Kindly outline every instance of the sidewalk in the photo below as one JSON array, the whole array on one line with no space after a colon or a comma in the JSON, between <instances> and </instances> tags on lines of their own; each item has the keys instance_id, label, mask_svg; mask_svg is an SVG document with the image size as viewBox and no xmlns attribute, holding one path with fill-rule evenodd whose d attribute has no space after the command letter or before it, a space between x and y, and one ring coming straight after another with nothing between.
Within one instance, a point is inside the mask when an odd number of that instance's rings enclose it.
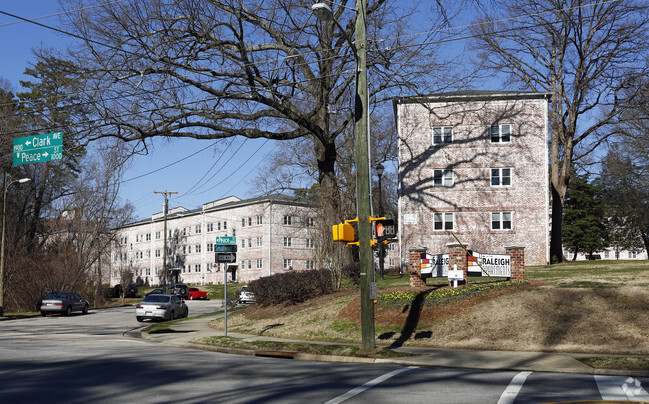
<instances>
[{"instance_id":1,"label":"sidewalk","mask_svg":"<svg viewBox=\"0 0 649 404\"><path fill-rule=\"evenodd\" d=\"M595 369L575 359L581 356L597 356L578 354L532 352L457 350L430 348L399 347L396 351L408 353L413 356L385 359L307 354L300 353L284 355L278 352L267 356L288 357L298 360L326 361L356 363L394 364L413 366L499 370L572 373L608 375L641 376L649 376L649 371ZM173 332L152 334L141 333L142 338L151 342L160 343L180 347L246 355L255 355L255 351L202 345L189 342L212 336L224 336L223 332L209 327L209 319L200 318L176 323L171 327ZM301 341L289 340L228 332L228 336L253 340L268 340L290 342L321 343L326 342Z\"/></svg>"}]
</instances>

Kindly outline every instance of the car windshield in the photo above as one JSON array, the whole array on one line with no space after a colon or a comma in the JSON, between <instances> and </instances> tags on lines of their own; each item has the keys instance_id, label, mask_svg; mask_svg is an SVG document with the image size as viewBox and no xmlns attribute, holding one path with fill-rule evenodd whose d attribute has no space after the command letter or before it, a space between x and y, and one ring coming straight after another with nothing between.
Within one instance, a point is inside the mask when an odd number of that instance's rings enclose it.
<instances>
[{"instance_id":1,"label":"car windshield","mask_svg":"<svg viewBox=\"0 0 649 404\"><path fill-rule=\"evenodd\" d=\"M162 303L166 303L170 301L170 297L169 296L161 295L150 295L145 298L144 301L145 302Z\"/></svg>"}]
</instances>

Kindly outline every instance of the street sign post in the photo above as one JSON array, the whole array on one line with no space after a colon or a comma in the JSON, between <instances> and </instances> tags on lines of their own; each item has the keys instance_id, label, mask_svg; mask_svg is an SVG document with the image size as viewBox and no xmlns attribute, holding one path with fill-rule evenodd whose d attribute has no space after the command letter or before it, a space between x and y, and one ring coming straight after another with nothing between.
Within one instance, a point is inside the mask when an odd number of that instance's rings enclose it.
<instances>
[{"instance_id":1,"label":"street sign post","mask_svg":"<svg viewBox=\"0 0 649 404\"><path fill-rule=\"evenodd\" d=\"M54 133L17 138L13 140L13 165L19 165L33 163L62 160L63 143L62 138L64 133L60 132L54 132Z\"/></svg>"}]
</instances>

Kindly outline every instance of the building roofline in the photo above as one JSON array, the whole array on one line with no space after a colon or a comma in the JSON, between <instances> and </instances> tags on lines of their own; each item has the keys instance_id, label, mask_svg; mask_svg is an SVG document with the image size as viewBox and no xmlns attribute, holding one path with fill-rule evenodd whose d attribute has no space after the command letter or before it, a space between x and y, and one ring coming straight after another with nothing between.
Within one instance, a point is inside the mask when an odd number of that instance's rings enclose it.
<instances>
[{"instance_id":1,"label":"building roofline","mask_svg":"<svg viewBox=\"0 0 649 404\"><path fill-rule=\"evenodd\" d=\"M467 90L463 91L440 93L436 93L428 95L413 96L407 97L396 97L392 99L395 106L399 104L430 102L447 102L468 101L481 100L486 101L506 99L550 99L551 93L547 92L523 91L504 91L482 90Z\"/></svg>"},{"instance_id":2,"label":"building roofline","mask_svg":"<svg viewBox=\"0 0 649 404\"><path fill-rule=\"evenodd\" d=\"M214 212L236 208L263 203L292 205L297 206L314 207L315 205L301 198L279 194L273 194L271 195L256 197L244 200L234 197L238 200L204 208L212 202L204 203L198 208L189 210L180 206L168 210L182 208L183 210L172 213L168 213L167 220L196 215L206 212ZM145 224L160 222L164 220L162 212L154 212L151 217L126 224L119 228L125 228L134 227ZM230 196L219 200L229 199Z\"/></svg>"}]
</instances>

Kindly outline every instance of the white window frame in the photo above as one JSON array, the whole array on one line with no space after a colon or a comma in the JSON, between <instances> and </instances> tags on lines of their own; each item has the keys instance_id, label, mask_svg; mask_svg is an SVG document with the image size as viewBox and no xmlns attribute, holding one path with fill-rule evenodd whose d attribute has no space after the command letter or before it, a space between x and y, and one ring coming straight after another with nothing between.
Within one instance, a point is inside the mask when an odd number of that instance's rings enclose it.
<instances>
[{"instance_id":1,"label":"white window frame","mask_svg":"<svg viewBox=\"0 0 649 404\"><path fill-rule=\"evenodd\" d=\"M286 247L292 247L292 238L290 237L284 237L283 240L283 246Z\"/></svg>"},{"instance_id":2,"label":"white window frame","mask_svg":"<svg viewBox=\"0 0 649 404\"><path fill-rule=\"evenodd\" d=\"M512 176L513 168L490 168L490 185L493 187L508 187L512 185Z\"/></svg>"},{"instance_id":3,"label":"white window frame","mask_svg":"<svg viewBox=\"0 0 649 404\"><path fill-rule=\"evenodd\" d=\"M499 212L491 212L490 214L491 230L496 231L509 231L513 229L513 213L510 211L501 211ZM509 227L504 227L508 224ZM507 220L507 215L508 217L509 220Z\"/></svg>"},{"instance_id":4,"label":"white window frame","mask_svg":"<svg viewBox=\"0 0 649 404\"><path fill-rule=\"evenodd\" d=\"M314 239L310 238L306 238L305 241L305 247L310 249L314 248Z\"/></svg>"},{"instance_id":5,"label":"white window frame","mask_svg":"<svg viewBox=\"0 0 649 404\"><path fill-rule=\"evenodd\" d=\"M455 224L454 212L433 212L433 231L445 231L454 230ZM440 224L440 226L437 225Z\"/></svg>"},{"instance_id":6,"label":"white window frame","mask_svg":"<svg viewBox=\"0 0 649 404\"><path fill-rule=\"evenodd\" d=\"M438 145L447 145L453 143L453 126L434 126L431 133L432 135L432 144L437 146ZM438 141L435 141L437 137Z\"/></svg>"},{"instance_id":7,"label":"white window frame","mask_svg":"<svg viewBox=\"0 0 649 404\"><path fill-rule=\"evenodd\" d=\"M315 264L313 260L306 260L305 267L305 269L309 270L313 270L315 268Z\"/></svg>"},{"instance_id":8,"label":"white window frame","mask_svg":"<svg viewBox=\"0 0 649 404\"><path fill-rule=\"evenodd\" d=\"M448 187L452 187L454 184L454 176L453 169L433 169L433 187L439 188Z\"/></svg>"},{"instance_id":9,"label":"white window frame","mask_svg":"<svg viewBox=\"0 0 649 404\"><path fill-rule=\"evenodd\" d=\"M292 225L292 216L288 215L285 215L283 218L283 224L288 226Z\"/></svg>"},{"instance_id":10,"label":"white window frame","mask_svg":"<svg viewBox=\"0 0 649 404\"><path fill-rule=\"evenodd\" d=\"M287 258L283 259L283 268L285 269L289 269L293 267L292 263L292 259L285 259Z\"/></svg>"},{"instance_id":11,"label":"white window frame","mask_svg":"<svg viewBox=\"0 0 649 404\"><path fill-rule=\"evenodd\" d=\"M495 124L490 126L489 131L490 143L511 143L511 124ZM506 127L506 131L504 130Z\"/></svg>"}]
</instances>

